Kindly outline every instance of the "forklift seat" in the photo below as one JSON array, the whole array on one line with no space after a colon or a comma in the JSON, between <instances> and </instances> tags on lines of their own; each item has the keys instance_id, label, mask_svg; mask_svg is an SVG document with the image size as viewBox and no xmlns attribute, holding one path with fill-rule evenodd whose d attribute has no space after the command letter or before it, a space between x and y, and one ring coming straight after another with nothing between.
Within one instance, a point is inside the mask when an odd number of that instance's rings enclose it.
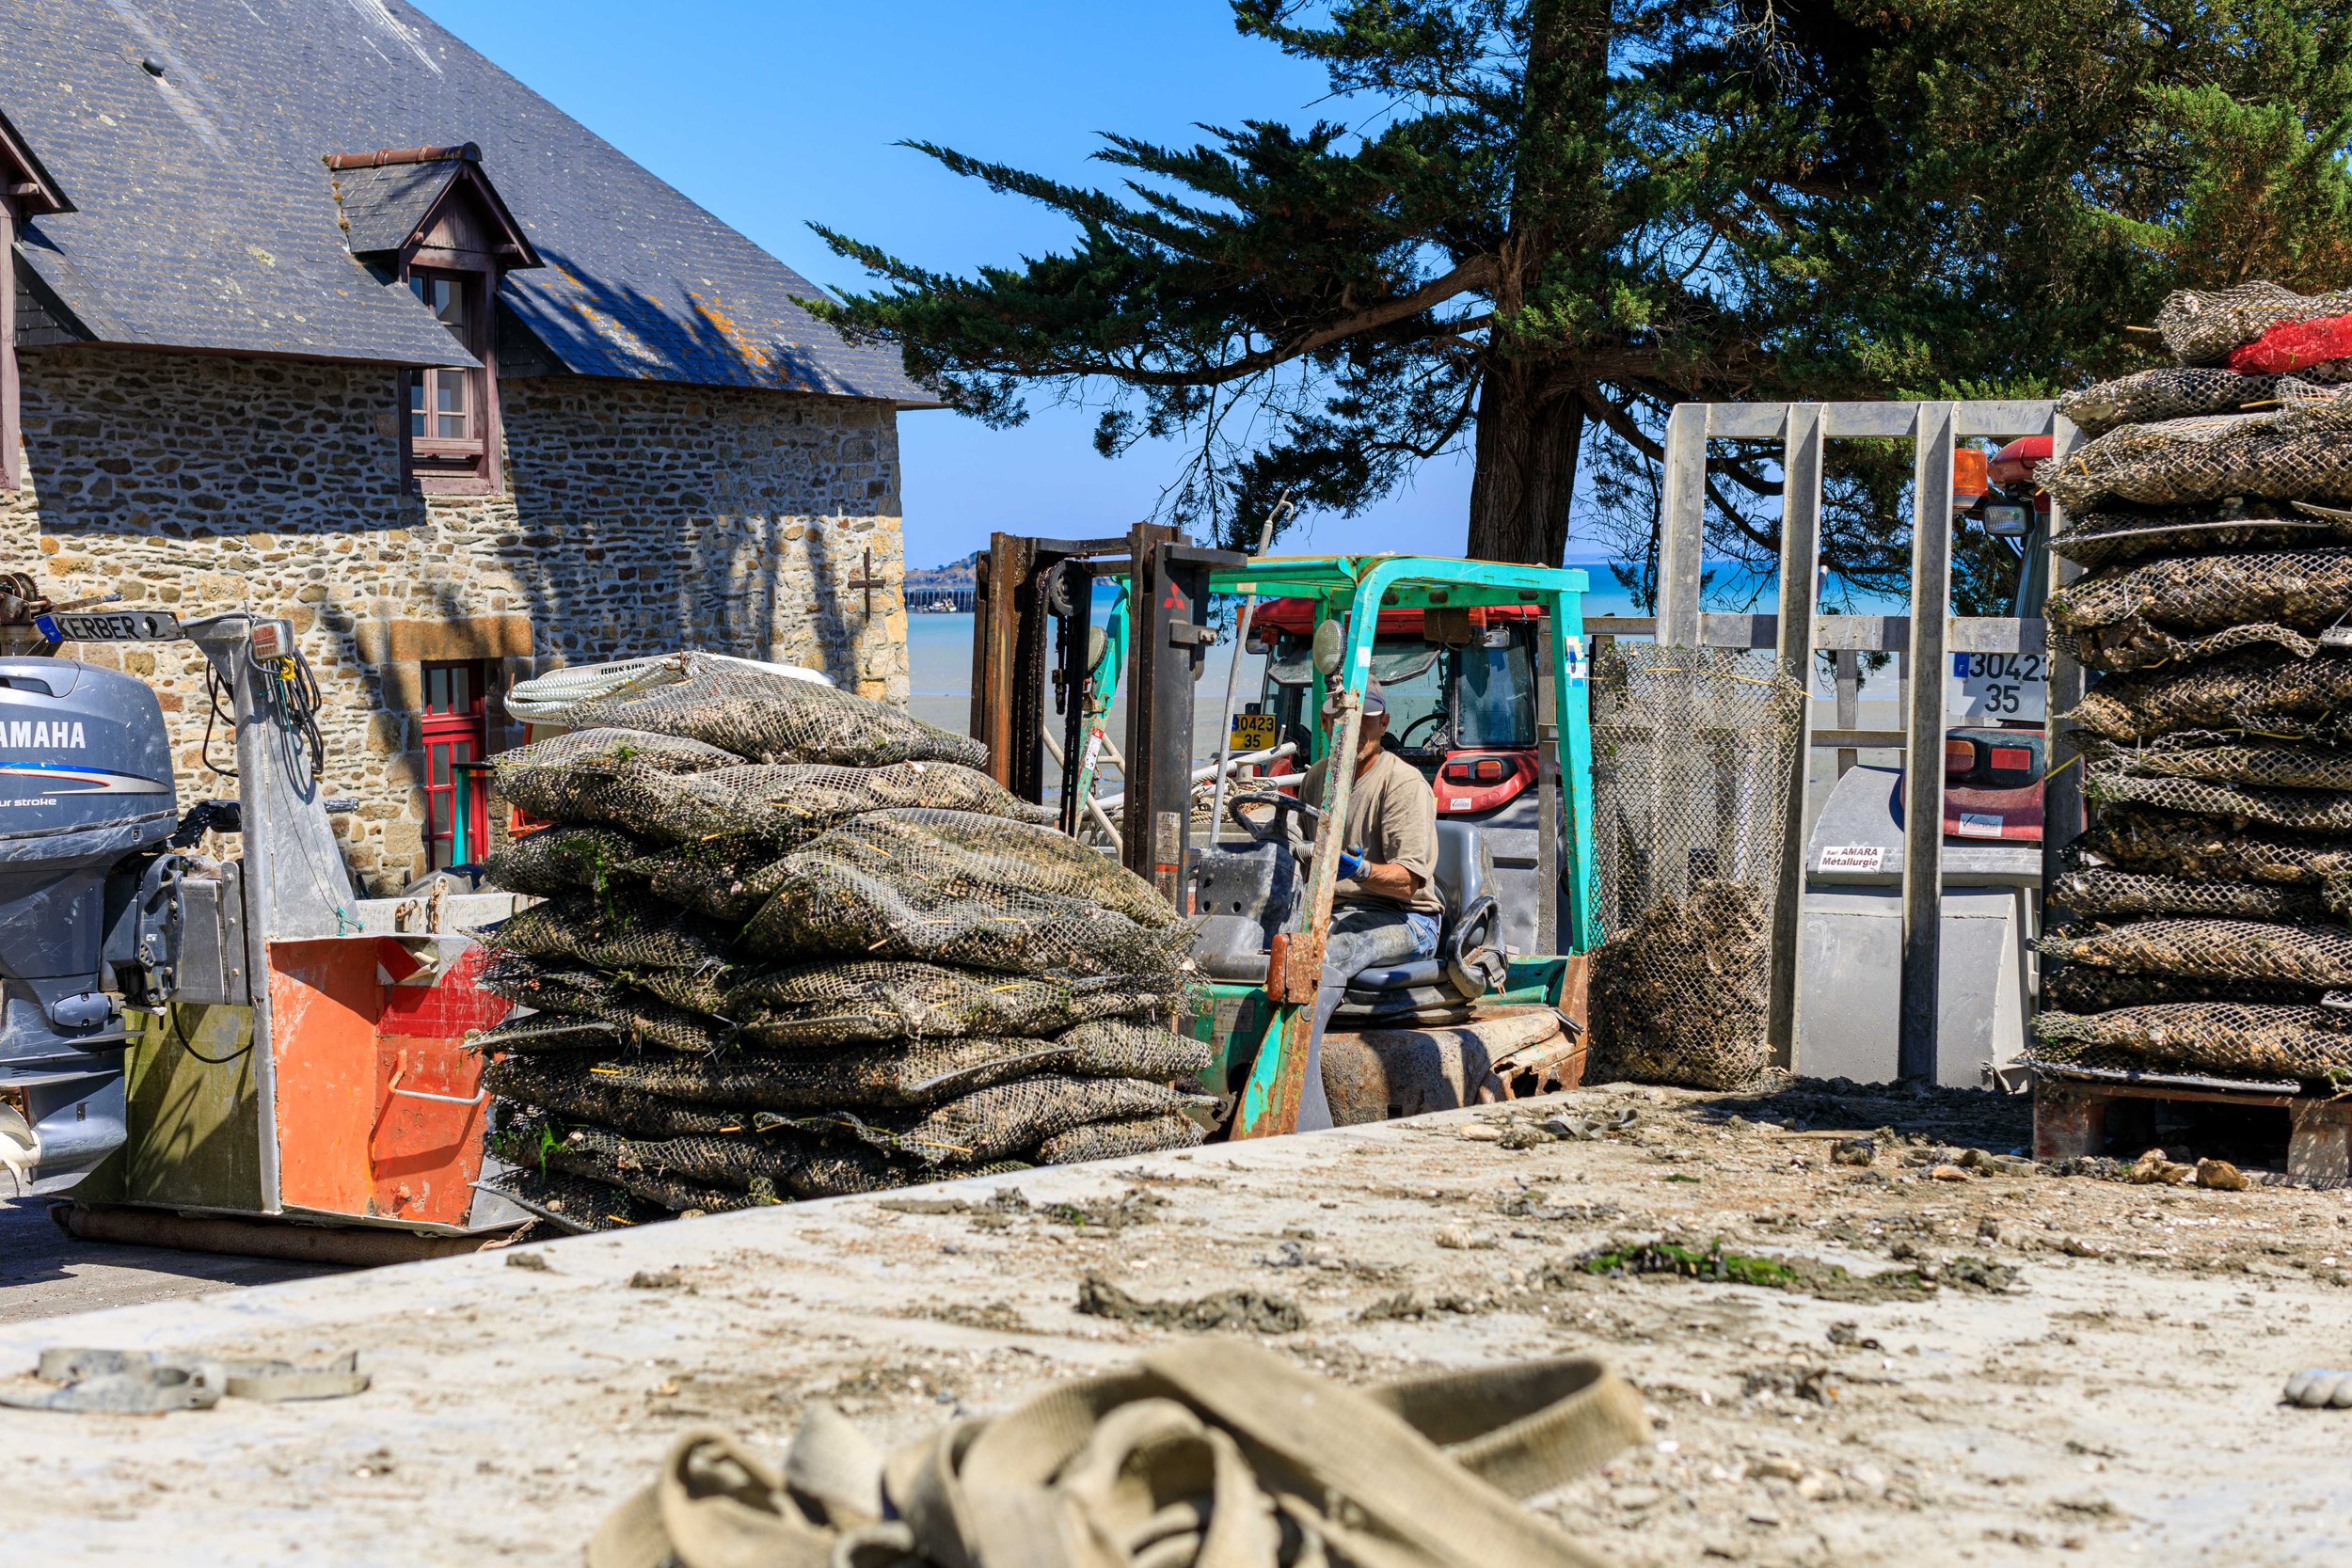
<instances>
[{"instance_id":1,"label":"forklift seat","mask_svg":"<svg viewBox=\"0 0 2352 1568\"><path fill-rule=\"evenodd\" d=\"M1437 954L1428 959L1362 971L1351 979L1339 1017L1387 1018L1435 1009L1457 1009L1502 985L1504 959L1496 943L1501 923L1498 902L1486 889L1493 868L1490 849L1475 825L1439 820L1434 880L1445 907ZM1263 985L1271 935L1290 924L1305 887L1288 845L1277 842L1205 848L1200 859L1196 908L1202 916L1194 949L1202 973L1214 980Z\"/></svg>"}]
</instances>

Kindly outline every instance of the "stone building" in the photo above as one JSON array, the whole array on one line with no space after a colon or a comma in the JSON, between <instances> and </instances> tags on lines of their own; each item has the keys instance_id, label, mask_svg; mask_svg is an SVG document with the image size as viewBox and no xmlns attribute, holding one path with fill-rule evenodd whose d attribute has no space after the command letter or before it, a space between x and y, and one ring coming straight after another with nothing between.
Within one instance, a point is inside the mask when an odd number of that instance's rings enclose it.
<instances>
[{"instance_id":1,"label":"stone building","mask_svg":"<svg viewBox=\"0 0 2352 1568\"><path fill-rule=\"evenodd\" d=\"M450 765L516 742L498 698L513 680L557 666L692 647L819 667L845 688L902 703L907 690L896 414L932 403L886 351L847 343L801 308L815 287L399 0L15 0L0 56L0 570L29 570L56 600L108 593L189 619L236 608L290 617L321 688L329 791L361 802L341 824L355 872L388 892L447 858ZM151 678L178 731L183 802L215 793L202 752L210 705L192 647L165 643L64 649Z\"/></svg>"}]
</instances>

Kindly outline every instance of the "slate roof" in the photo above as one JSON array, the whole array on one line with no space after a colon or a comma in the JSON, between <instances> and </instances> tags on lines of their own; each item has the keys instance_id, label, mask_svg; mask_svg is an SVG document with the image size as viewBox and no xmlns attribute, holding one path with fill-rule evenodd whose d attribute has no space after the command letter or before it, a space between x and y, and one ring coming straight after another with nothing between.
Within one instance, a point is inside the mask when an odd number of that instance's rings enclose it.
<instances>
[{"instance_id":1,"label":"slate roof","mask_svg":"<svg viewBox=\"0 0 2352 1568\"><path fill-rule=\"evenodd\" d=\"M826 392L930 407L937 400L906 377L894 348L850 344L792 302L821 291L400 0L10 0L0 56L0 107L78 208L24 223L19 253L31 273L99 341L413 365L468 363L454 341L405 289L382 285L346 249L326 155L473 142L483 169L547 264L507 275L501 299L564 370L585 375ZM387 180L358 246L398 217L404 198Z\"/></svg>"}]
</instances>

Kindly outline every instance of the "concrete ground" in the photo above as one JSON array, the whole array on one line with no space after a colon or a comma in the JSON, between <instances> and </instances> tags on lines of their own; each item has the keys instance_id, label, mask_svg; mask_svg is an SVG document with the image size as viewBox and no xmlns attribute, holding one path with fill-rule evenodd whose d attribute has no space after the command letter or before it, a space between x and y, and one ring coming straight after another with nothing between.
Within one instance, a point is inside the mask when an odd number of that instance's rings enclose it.
<instances>
[{"instance_id":1,"label":"concrete ground","mask_svg":"<svg viewBox=\"0 0 2352 1568\"><path fill-rule=\"evenodd\" d=\"M1145 1303L1251 1288L1294 1302L1307 1326L1262 1341L1332 1377L1368 1384L1431 1366L1597 1354L1645 1392L1655 1439L1534 1504L1609 1564L2014 1564L2104 1560L2278 1564L2352 1560L2343 1483L2352 1414L2282 1408L2279 1389L2297 1368L2352 1363L2352 1200L2344 1193L2137 1186L1998 1160L2026 1140L2021 1105L1982 1094L1839 1096L1804 1085L1750 1099L1609 1085L1534 1103L1578 1136L1545 1138L1522 1106L715 1217L493 1253L0 1326L0 1386L49 1344L101 1344L315 1357L356 1348L377 1381L357 1399L132 1418L0 1412L14 1492L10 1560L71 1563L572 1564L596 1523L684 1430L717 1425L778 1449L807 1402L831 1400L887 1444L914 1438L958 1414L999 1410L1057 1379L1126 1362L1176 1332L1075 1311L1082 1278L1097 1274ZM1643 1244L1671 1242L1704 1256L1718 1238L1743 1284L1642 1272ZM1836 1134L1875 1132L1868 1167L1830 1160Z\"/></svg>"},{"instance_id":2,"label":"concrete ground","mask_svg":"<svg viewBox=\"0 0 2352 1568\"><path fill-rule=\"evenodd\" d=\"M0 1199L0 1324L194 1296L230 1288L262 1285L340 1271L329 1266L204 1255L160 1248L84 1242L69 1236L49 1218L49 1198Z\"/></svg>"}]
</instances>

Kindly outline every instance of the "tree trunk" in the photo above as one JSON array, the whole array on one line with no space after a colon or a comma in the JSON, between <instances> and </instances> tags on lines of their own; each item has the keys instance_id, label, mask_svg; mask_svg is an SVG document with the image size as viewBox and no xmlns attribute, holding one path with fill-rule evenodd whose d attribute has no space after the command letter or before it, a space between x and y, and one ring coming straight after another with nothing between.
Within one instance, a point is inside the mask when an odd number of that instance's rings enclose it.
<instances>
[{"instance_id":1,"label":"tree trunk","mask_svg":"<svg viewBox=\"0 0 2352 1568\"><path fill-rule=\"evenodd\" d=\"M1558 566L1565 554L1585 415L1581 399L1549 367L1496 361L1488 366L1480 395L1467 555L1473 559Z\"/></svg>"}]
</instances>

